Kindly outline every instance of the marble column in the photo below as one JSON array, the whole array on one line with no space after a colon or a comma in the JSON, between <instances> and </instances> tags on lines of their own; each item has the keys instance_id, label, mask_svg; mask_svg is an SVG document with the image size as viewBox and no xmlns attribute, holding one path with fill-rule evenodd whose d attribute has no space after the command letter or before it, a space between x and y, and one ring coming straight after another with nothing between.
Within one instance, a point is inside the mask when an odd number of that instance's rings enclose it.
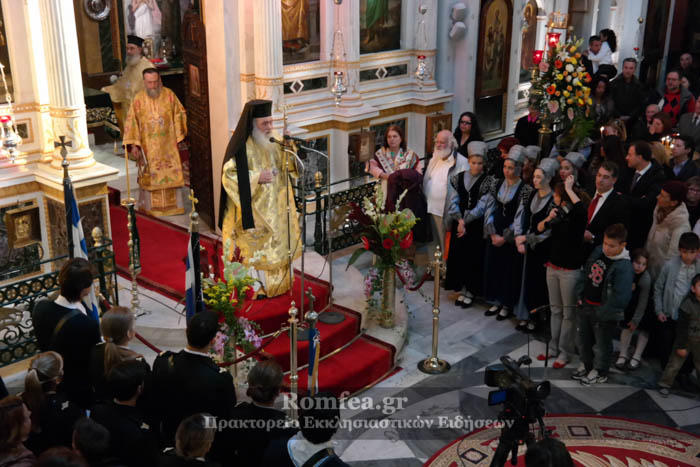
<instances>
[{"instance_id":1,"label":"marble column","mask_svg":"<svg viewBox=\"0 0 700 467\"><path fill-rule=\"evenodd\" d=\"M86 112L82 84L78 43L73 6L73 2L62 0L40 0L39 5L49 93L49 109L51 117L54 140L58 140L59 136L64 136L71 141L72 147L68 148L68 159L70 163L70 169L85 169L95 165L93 154L89 147L86 120ZM51 166L56 169L61 169L61 159L60 148L54 150Z\"/></svg>"},{"instance_id":2,"label":"marble column","mask_svg":"<svg viewBox=\"0 0 700 467\"><path fill-rule=\"evenodd\" d=\"M282 107L284 103L284 96L282 91L283 69L282 42L282 27L281 4L280 0L257 0L255 4L254 19L255 79L255 96L259 99L265 99L273 101L273 113L277 114L282 113Z\"/></svg>"},{"instance_id":3,"label":"marble column","mask_svg":"<svg viewBox=\"0 0 700 467\"><path fill-rule=\"evenodd\" d=\"M338 6L329 1L327 6L333 8L335 20L331 37L331 43L330 47L333 47L333 38L338 28L342 31L342 41L346 57L344 65L342 56L337 64L342 69L345 64L346 80L347 92L342 98L340 107L357 107L362 105L359 93L359 81L360 59L359 44L360 42L358 25L360 21L359 9L359 5L353 1L346 0ZM332 55L334 52L331 48L328 52ZM333 82L329 82L330 87ZM331 59L335 58L331 55Z\"/></svg>"}]
</instances>

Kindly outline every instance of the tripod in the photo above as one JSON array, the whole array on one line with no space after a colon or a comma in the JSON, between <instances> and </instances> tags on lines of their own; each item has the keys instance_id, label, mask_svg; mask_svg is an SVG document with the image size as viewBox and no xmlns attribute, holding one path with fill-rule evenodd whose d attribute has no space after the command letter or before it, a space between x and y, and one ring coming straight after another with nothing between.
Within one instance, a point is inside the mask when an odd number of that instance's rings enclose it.
<instances>
[{"instance_id":1,"label":"tripod","mask_svg":"<svg viewBox=\"0 0 700 467\"><path fill-rule=\"evenodd\" d=\"M504 420L514 420L511 426L507 425L503 427L499 439L499 443L490 465L492 467L499 467L504 466L510 452L511 455L511 465L517 465L517 455L519 446L523 444L529 446L535 442L535 437L530 428L531 423L538 422L541 435L544 439L547 435L542 417L544 413L544 408L541 401L535 401L534 403L528 402L528 413L530 409L541 411L534 419L530 417L520 415L516 413L513 418L513 410L506 408L499 415L499 419ZM533 408L530 404L536 404Z\"/></svg>"}]
</instances>

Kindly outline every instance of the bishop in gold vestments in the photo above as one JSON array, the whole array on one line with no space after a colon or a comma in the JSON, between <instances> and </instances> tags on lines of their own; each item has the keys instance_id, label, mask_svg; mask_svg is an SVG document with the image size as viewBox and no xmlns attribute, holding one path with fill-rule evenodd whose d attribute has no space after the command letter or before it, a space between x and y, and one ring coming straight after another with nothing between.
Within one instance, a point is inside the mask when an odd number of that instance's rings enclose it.
<instances>
[{"instance_id":1,"label":"bishop in gold vestments","mask_svg":"<svg viewBox=\"0 0 700 467\"><path fill-rule=\"evenodd\" d=\"M149 213L157 216L183 214L184 210L178 202L177 190L184 185L183 172L177 144L184 139L187 133L186 116L183 106L171 90L162 86L157 70L143 74L146 88L135 96L126 120L123 144L132 150L134 145L141 149L139 184L140 188L145 191L146 199L141 204Z\"/></svg>"},{"instance_id":2,"label":"bishop in gold vestments","mask_svg":"<svg viewBox=\"0 0 700 467\"><path fill-rule=\"evenodd\" d=\"M108 93L114 106L114 110L118 120L119 128L123 135L126 117L134 97L138 92L142 91L144 87L142 74L145 69L152 68L153 64L146 57L142 56L142 49L143 39L130 35L128 38L126 48L127 53L126 64L121 77L111 85L103 87L101 90Z\"/></svg>"},{"instance_id":3,"label":"bishop in gold vestments","mask_svg":"<svg viewBox=\"0 0 700 467\"><path fill-rule=\"evenodd\" d=\"M256 111L254 103L265 103L270 101L252 101L247 104L237 128L228 147L222 175L222 202L220 214L220 224L224 241L231 239L240 250L244 263L257 271L263 285L265 295L272 297L280 295L290 290L292 282L288 262L288 249L290 244L293 258L301 256L301 247L299 227L290 179L286 178L284 153L279 146L268 141L271 135L272 123L269 105L259 104ZM289 172L292 177L299 176L293 159L289 164ZM287 209L289 204L290 209L289 222L290 230L289 243L287 234L288 230Z\"/></svg>"}]
</instances>

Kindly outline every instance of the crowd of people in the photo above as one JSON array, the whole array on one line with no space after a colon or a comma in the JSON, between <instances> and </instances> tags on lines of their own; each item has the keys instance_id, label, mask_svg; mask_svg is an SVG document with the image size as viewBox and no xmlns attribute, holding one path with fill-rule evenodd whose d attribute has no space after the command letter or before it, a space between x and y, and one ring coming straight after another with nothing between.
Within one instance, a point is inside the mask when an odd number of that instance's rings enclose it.
<instances>
[{"instance_id":1,"label":"crowd of people","mask_svg":"<svg viewBox=\"0 0 700 467\"><path fill-rule=\"evenodd\" d=\"M459 292L455 304L468 309L478 297L489 304L485 314L503 320L515 317L516 329L532 333L549 309L549 355L538 355L538 359L554 358L553 368L563 368L577 352L581 363L573 377L585 385L606 382L611 365L628 372L638 369L644 356L660 358L663 373L657 387L666 396L677 374L684 388L697 390L688 377L694 365L700 372L700 334L697 330L700 313L698 274L700 171L695 150L700 140L700 105L680 78L695 83L690 71L669 70L663 97L649 91L635 78L636 60L630 57L623 62L622 72L612 80L599 72L592 81L597 123L588 145L568 153L555 147L551 154L540 154L536 142L539 114L533 101L528 114L518 121L515 136L504 138L497 146L503 158L488 171L484 142L468 142L465 153L454 137L446 153L439 144L426 166L424 189L428 204L439 205L436 192L445 200L442 212L429 209L433 222L451 235L444 288ZM613 341L620 334L619 358L613 362ZM435 190L440 176L447 190ZM468 117L472 126L477 120L473 114ZM436 170L442 163L451 169ZM454 136L463 129L461 120ZM649 340L654 344L645 352Z\"/></svg>"},{"instance_id":2,"label":"crowd of people","mask_svg":"<svg viewBox=\"0 0 700 467\"><path fill-rule=\"evenodd\" d=\"M453 133L446 129L436 134L433 151L422 164L414 151L406 147L402 128L389 127L383 145L369 164L369 172L384 183L388 208L405 189L413 203L401 205L430 222L433 246L445 247L449 231L449 249L444 287L458 293L455 304L468 309L477 298L487 303L486 316L499 320L514 319L515 329L532 333L547 316L550 329L549 355L538 355L539 360L554 358L553 368L564 368L577 353L581 364L572 377L585 385L606 382L611 365L628 372L638 369L643 358L659 358L664 374L657 386L666 396L677 374L683 388L696 390L689 378L693 365L700 371L700 303L695 294L700 227L700 166L695 149L700 143L700 103L692 94L696 84L691 55L683 53L680 67L667 72L663 95L647 87L635 77L637 60L624 58L619 76L611 58L616 48L614 32L606 30L590 38L584 61L592 74L591 92L596 123L588 138L573 151L554 145L552 152L544 155L537 145L540 116L537 100L531 100L527 115L518 120L514 134L497 143L501 158L491 161L474 112L462 113ZM613 341L620 335L619 355L614 362ZM410 192L422 192L422 200Z\"/></svg>"},{"instance_id":3,"label":"crowd of people","mask_svg":"<svg viewBox=\"0 0 700 467\"><path fill-rule=\"evenodd\" d=\"M346 466L334 452L332 438L339 425L339 404L333 394L321 393L300 401L299 423L295 424L275 404L283 384L282 368L273 360L261 361L249 371L247 393L251 401L238 404L232 376L228 369L217 367L209 353L219 326L217 313L209 311L200 312L189 320L186 331L187 346L179 352L162 352L151 365L128 346L135 335L133 313L127 308L113 307L104 313L99 324L87 316L82 301L91 288L93 272L90 263L82 258L67 261L59 273L60 294L54 300L39 301L32 313L40 353L31 359L21 393L0 398L0 467L54 466L73 467L160 466L169 467L230 465L243 466L273 465L278 466L315 465L318 461L330 466Z\"/></svg>"},{"instance_id":4,"label":"crowd of people","mask_svg":"<svg viewBox=\"0 0 700 467\"><path fill-rule=\"evenodd\" d=\"M537 146L541 115L536 101L531 101L527 114L517 122L514 135L502 139L496 146L500 157L491 160L474 112L462 112L454 131L442 130L435 136L433 152L424 159L407 146L403 128L390 125L366 171L381 181L388 208L399 200L420 218L413 237L448 251L444 288L456 292L455 305L467 309L480 299L488 304L484 316L513 321L516 329L528 333L546 325L549 336L548 352L537 359L553 359L553 368L562 369L577 356L580 364L571 377L587 386L606 382L611 368L635 372L644 359L659 359L662 375L653 384L666 397L677 379L682 388L697 391L689 377L694 367L700 375L700 165L700 100L690 54L682 54L679 68L668 71L662 95L647 87L636 78L636 59L624 58L619 76L612 58L616 48L614 31L606 30L590 38L584 61L594 78L591 84L595 126L585 143L572 152L557 146L547 155ZM282 387L282 369L273 360L261 361L249 373L247 394L253 401L238 404L230 371L215 364L208 354L218 329L218 315L207 311L196 314L187 324L187 346L181 352L164 352L150 365L128 346L135 335L132 311L114 306L97 322L88 317L82 301L92 286L93 269L85 259L67 260L59 275L60 296L38 303L31 314L40 353L31 360L22 393L9 396L2 385L0 391L0 466L100 466L317 465L346 465L332 450L332 439L339 422L339 410L312 401L334 399L331 394L319 394L305 405L295 426L274 406ZM619 337L619 352L615 359L614 342Z\"/></svg>"}]
</instances>

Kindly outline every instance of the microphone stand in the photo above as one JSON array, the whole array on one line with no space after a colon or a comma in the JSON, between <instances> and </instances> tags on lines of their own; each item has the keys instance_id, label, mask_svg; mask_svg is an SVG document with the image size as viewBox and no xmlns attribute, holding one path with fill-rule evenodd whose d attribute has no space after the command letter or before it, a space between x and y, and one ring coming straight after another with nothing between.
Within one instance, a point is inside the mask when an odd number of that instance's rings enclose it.
<instances>
[{"instance_id":1,"label":"microphone stand","mask_svg":"<svg viewBox=\"0 0 700 467\"><path fill-rule=\"evenodd\" d=\"M298 144L298 147L306 151L309 151L319 155L327 160L326 169L326 189L327 193L326 214L326 232L328 243L327 249L326 262L329 266L329 296L328 305L323 309L318 312L318 321L327 324L336 324L345 320L345 314L331 310L333 303L333 279L332 260L333 256L332 243L332 238L330 234L332 199L330 185L330 159L328 155L322 152L310 147ZM303 292L304 268L304 256L302 251L302 290ZM305 198L303 211L305 212Z\"/></svg>"}]
</instances>

